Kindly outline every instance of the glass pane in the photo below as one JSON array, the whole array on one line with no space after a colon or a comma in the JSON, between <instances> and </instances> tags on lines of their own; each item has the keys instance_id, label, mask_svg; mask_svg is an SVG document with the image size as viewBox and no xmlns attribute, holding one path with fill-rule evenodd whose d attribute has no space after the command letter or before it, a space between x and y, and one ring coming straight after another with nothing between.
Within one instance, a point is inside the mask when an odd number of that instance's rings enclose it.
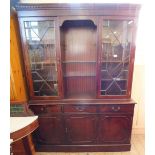
<instances>
[{"instance_id":1,"label":"glass pane","mask_svg":"<svg viewBox=\"0 0 155 155\"><path fill-rule=\"evenodd\" d=\"M24 21L25 33L28 46L28 51L31 68L32 79L33 81L34 95L37 96L57 96L58 94L58 88L56 60L55 39L55 25L54 21L26 21L25 23Z\"/></svg>"},{"instance_id":2,"label":"glass pane","mask_svg":"<svg viewBox=\"0 0 155 155\"><path fill-rule=\"evenodd\" d=\"M105 20L103 21L102 34L102 44L101 65L101 95L125 95L127 91L128 76L129 72L130 51L132 39L132 29L133 21L129 20Z\"/></svg>"}]
</instances>

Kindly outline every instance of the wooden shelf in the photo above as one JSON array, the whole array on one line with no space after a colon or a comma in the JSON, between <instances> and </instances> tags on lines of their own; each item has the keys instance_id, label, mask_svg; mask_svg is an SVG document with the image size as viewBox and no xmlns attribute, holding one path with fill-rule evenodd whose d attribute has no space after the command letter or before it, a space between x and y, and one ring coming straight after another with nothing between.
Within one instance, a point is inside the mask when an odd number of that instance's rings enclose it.
<instances>
[{"instance_id":1,"label":"wooden shelf","mask_svg":"<svg viewBox=\"0 0 155 155\"><path fill-rule=\"evenodd\" d=\"M113 81L114 79L101 79L101 81ZM127 79L115 79L115 82L116 81L120 81L129 80Z\"/></svg>"},{"instance_id":2,"label":"wooden shelf","mask_svg":"<svg viewBox=\"0 0 155 155\"><path fill-rule=\"evenodd\" d=\"M107 91L105 90L99 90L102 91ZM128 91L126 90L120 90L123 91Z\"/></svg>"},{"instance_id":3,"label":"wooden shelf","mask_svg":"<svg viewBox=\"0 0 155 155\"><path fill-rule=\"evenodd\" d=\"M35 45L35 46L42 45L42 46L47 45L55 45L55 43L41 43L37 42L35 43L31 43L27 44L31 46L32 44L32 46Z\"/></svg>"},{"instance_id":4,"label":"wooden shelf","mask_svg":"<svg viewBox=\"0 0 155 155\"><path fill-rule=\"evenodd\" d=\"M103 71L108 71L108 68L107 70L105 69L100 70ZM123 71L127 71L128 72L130 70L121 70Z\"/></svg>"},{"instance_id":5,"label":"wooden shelf","mask_svg":"<svg viewBox=\"0 0 155 155\"><path fill-rule=\"evenodd\" d=\"M66 95L66 99L94 99L95 98L95 94L90 94L86 93L88 94L76 94Z\"/></svg>"},{"instance_id":6,"label":"wooden shelf","mask_svg":"<svg viewBox=\"0 0 155 155\"><path fill-rule=\"evenodd\" d=\"M101 61L101 63L129 63L129 61Z\"/></svg>"},{"instance_id":7,"label":"wooden shelf","mask_svg":"<svg viewBox=\"0 0 155 155\"><path fill-rule=\"evenodd\" d=\"M56 66L56 61L54 62L46 62L42 61L40 62L31 62L31 65L42 64L55 64Z\"/></svg>"},{"instance_id":8,"label":"wooden shelf","mask_svg":"<svg viewBox=\"0 0 155 155\"><path fill-rule=\"evenodd\" d=\"M45 82L43 81L49 82L53 82L57 83L57 80L33 80L33 82Z\"/></svg>"},{"instance_id":9,"label":"wooden shelf","mask_svg":"<svg viewBox=\"0 0 155 155\"><path fill-rule=\"evenodd\" d=\"M92 74L84 73L72 73L64 75L64 77L85 77L92 76L96 76L96 74Z\"/></svg>"},{"instance_id":10,"label":"wooden shelf","mask_svg":"<svg viewBox=\"0 0 155 155\"><path fill-rule=\"evenodd\" d=\"M64 61L61 63L96 63L96 61Z\"/></svg>"}]
</instances>

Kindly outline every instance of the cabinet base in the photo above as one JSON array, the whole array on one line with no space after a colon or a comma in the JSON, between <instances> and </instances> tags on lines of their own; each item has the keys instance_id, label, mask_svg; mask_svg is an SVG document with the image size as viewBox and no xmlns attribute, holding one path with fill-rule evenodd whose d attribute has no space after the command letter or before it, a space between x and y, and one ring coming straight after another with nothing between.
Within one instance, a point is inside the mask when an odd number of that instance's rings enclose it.
<instances>
[{"instance_id":1,"label":"cabinet base","mask_svg":"<svg viewBox=\"0 0 155 155\"><path fill-rule=\"evenodd\" d=\"M117 152L126 151L130 151L131 145L132 144L112 144L108 145L37 145L36 147L36 151L39 152Z\"/></svg>"}]
</instances>

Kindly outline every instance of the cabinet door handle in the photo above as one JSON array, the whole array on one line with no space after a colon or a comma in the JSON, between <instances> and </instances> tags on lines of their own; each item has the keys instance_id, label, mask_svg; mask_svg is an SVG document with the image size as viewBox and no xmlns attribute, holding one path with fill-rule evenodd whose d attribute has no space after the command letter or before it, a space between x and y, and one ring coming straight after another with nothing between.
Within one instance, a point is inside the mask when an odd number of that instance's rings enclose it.
<instances>
[{"instance_id":1,"label":"cabinet door handle","mask_svg":"<svg viewBox=\"0 0 155 155\"><path fill-rule=\"evenodd\" d=\"M116 107L113 106L112 108L113 112L114 110L115 112L120 110L120 106Z\"/></svg>"},{"instance_id":2,"label":"cabinet door handle","mask_svg":"<svg viewBox=\"0 0 155 155\"><path fill-rule=\"evenodd\" d=\"M46 109L43 107L42 106L41 111L44 111Z\"/></svg>"},{"instance_id":3,"label":"cabinet door handle","mask_svg":"<svg viewBox=\"0 0 155 155\"><path fill-rule=\"evenodd\" d=\"M82 111L86 108L84 107L76 107L76 110L81 111Z\"/></svg>"},{"instance_id":4,"label":"cabinet door handle","mask_svg":"<svg viewBox=\"0 0 155 155\"><path fill-rule=\"evenodd\" d=\"M68 132L67 128L65 128L66 134Z\"/></svg>"},{"instance_id":5,"label":"cabinet door handle","mask_svg":"<svg viewBox=\"0 0 155 155\"><path fill-rule=\"evenodd\" d=\"M46 108L47 107L41 107L41 111L44 112L45 112Z\"/></svg>"}]
</instances>

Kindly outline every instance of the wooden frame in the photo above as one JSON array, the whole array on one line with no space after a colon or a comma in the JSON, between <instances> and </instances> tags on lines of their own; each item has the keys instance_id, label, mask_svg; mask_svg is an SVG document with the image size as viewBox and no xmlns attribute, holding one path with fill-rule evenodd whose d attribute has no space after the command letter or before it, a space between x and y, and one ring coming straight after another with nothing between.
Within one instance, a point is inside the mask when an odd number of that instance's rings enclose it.
<instances>
[{"instance_id":1,"label":"wooden frame","mask_svg":"<svg viewBox=\"0 0 155 155\"><path fill-rule=\"evenodd\" d=\"M99 51L101 51L102 45L101 47L102 41L101 42L102 36L101 38L102 31L101 26L102 28L102 22L103 24L104 20L121 20L119 21L124 20L133 20L133 24L134 26L132 28L132 38L130 54L129 71L127 86L127 91L126 95L105 95L101 96L100 91L99 91L101 86L100 85L100 70L101 56L101 52L99 52L98 57L98 65L97 67L98 73L97 77L98 81L97 79L98 84L97 85L98 89L97 87L98 92L97 94L97 98L112 99L117 99L115 98L121 99L130 98L131 96L132 81L133 75L134 62L135 52L135 41L136 27L135 29L136 25L136 20L138 20L134 17L130 17L114 16L116 17L112 16L106 16L104 17L100 17L99 20L99 35L100 33L99 40Z\"/></svg>"},{"instance_id":2,"label":"wooden frame","mask_svg":"<svg viewBox=\"0 0 155 155\"><path fill-rule=\"evenodd\" d=\"M56 28L55 29L55 36L56 40L59 40L59 38L57 38L58 34L58 30L57 25L58 27L57 21L55 17L48 17L44 18L40 17L29 17L27 18L20 18L19 22L20 22L21 33L22 41L23 52L25 67L27 82L27 84L29 88L30 92L29 91L30 98L35 99L57 99L62 97L62 89L61 84L60 84L62 80L61 77L61 73L60 60L59 56L60 57L58 42L56 42L56 58L58 73L58 91L59 89L58 94L59 92L58 96L50 96L46 97L42 96L34 96L33 90L32 77L30 71L30 67L28 53L28 48L26 43L26 39L24 29L24 21L48 21L46 20L51 21L55 21Z\"/></svg>"}]
</instances>

